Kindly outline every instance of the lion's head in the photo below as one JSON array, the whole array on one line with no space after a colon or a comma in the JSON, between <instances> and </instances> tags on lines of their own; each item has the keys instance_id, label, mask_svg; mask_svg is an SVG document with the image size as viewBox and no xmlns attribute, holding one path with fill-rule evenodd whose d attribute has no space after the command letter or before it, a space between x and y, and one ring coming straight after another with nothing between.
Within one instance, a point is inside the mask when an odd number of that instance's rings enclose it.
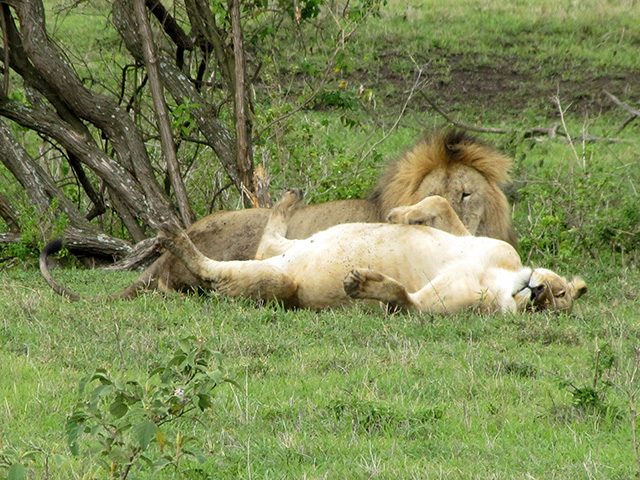
<instances>
[{"instance_id":1,"label":"lion's head","mask_svg":"<svg viewBox=\"0 0 640 480\"><path fill-rule=\"evenodd\" d=\"M454 131L440 132L419 142L403 156L388 166L370 197L378 206L381 212L387 212L394 207L404 205L412 205L429 196L436 195L446 198L469 231L474 235L504 239L515 245L516 241L510 218L510 209L506 198L501 189L508 180L512 160L463 132Z\"/></svg>"}]
</instances>

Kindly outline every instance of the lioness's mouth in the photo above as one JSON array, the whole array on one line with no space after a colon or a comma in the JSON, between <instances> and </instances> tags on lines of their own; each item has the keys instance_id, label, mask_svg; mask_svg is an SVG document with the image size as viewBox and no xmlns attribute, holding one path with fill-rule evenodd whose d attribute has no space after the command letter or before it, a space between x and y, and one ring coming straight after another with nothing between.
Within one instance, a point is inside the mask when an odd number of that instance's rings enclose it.
<instances>
[{"instance_id":1,"label":"lioness's mouth","mask_svg":"<svg viewBox=\"0 0 640 480\"><path fill-rule=\"evenodd\" d=\"M542 284L535 286L532 285L534 270L532 270L522 288L517 291L513 294L514 298L524 292L524 290L529 290L529 294L527 300L527 310L537 311L543 309L544 301L544 296L542 295L546 288L545 284Z\"/></svg>"},{"instance_id":2,"label":"lioness's mouth","mask_svg":"<svg viewBox=\"0 0 640 480\"><path fill-rule=\"evenodd\" d=\"M533 275L533 271L532 271L524 283L522 287L518 290L514 292L512 296L515 297L526 289L529 289L530 287L529 285L531 281Z\"/></svg>"}]
</instances>

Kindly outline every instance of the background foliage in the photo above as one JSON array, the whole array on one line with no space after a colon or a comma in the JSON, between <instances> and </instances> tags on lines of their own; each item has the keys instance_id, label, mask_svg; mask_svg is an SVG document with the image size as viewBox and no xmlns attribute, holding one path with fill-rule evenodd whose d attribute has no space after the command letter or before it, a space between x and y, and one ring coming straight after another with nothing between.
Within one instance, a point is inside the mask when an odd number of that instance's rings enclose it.
<instances>
[{"instance_id":1,"label":"background foliage","mask_svg":"<svg viewBox=\"0 0 640 480\"><path fill-rule=\"evenodd\" d=\"M168 410L179 385L153 378L154 367L195 348L223 354L223 377L235 380L209 391L208 402L171 426L168 451L144 429L125 431L127 449L147 445L152 464L141 460L128 470L129 478L150 478L154 463L172 456L154 478L550 478L629 478L638 474L636 417L638 401L638 312L640 308L638 119L628 122L630 113L614 105L601 91L606 89L637 110L639 95L637 55L640 39L638 11L633 1L423 2L390 1L345 43L323 88L306 107L268 129L256 144L256 159L266 164L275 198L281 188L303 186L312 202L362 196L372 186L383 162L398 155L427 129L445 122L429 100L465 124L509 130L503 134L478 134L514 158L513 184L507 189L520 239L520 253L526 262L584 276L590 289L572 315L453 316L387 315L361 307L321 313L289 311L216 296L184 298L151 294L130 302L65 303L48 289L24 253L25 262L6 261L0 269L0 476L15 478L98 478L122 476L123 456L109 458L96 440L99 429L79 437L79 456L72 456L65 428L99 385L91 383L80 396L77 385L98 368L114 383L127 381L145 391L130 401L154 411L144 395L158 396ZM290 36L296 30L254 31L272 46L285 38L297 48L281 49L281 60L265 63L255 93L255 130L288 112L310 91L302 76L319 78L335 45L331 15L312 20L325 28ZM69 10L52 3L51 34L64 41L77 70L87 72L86 81L109 86L113 71L90 68L95 62L122 61L122 54L97 1ZM197 143L183 143L179 152L188 167L188 189L198 214L240 204L232 189L218 190L227 183L214 158ZM69 269L55 272L62 282L86 294L110 293L129 283L137 274ZM190 105L173 106L174 126L189 135ZM64 218L33 221L33 249L45 238L39 229L46 220L55 228ZM118 383L101 405L121 405L126 385ZM178 432L198 454L176 458ZM0 169L1 192L20 196L11 178ZM534 127L549 129L558 125L556 136L529 134ZM37 153L40 144L25 131L24 143ZM41 157L52 171L62 168L55 158ZM217 356L209 371L218 380Z\"/></svg>"}]
</instances>

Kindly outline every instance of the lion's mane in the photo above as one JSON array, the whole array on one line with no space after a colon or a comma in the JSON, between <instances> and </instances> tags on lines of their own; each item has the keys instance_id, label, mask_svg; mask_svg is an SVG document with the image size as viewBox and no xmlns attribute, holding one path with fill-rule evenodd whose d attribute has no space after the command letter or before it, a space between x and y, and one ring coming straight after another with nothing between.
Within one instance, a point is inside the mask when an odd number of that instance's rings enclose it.
<instances>
[{"instance_id":1,"label":"lion's mane","mask_svg":"<svg viewBox=\"0 0 640 480\"><path fill-rule=\"evenodd\" d=\"M464 165L476 170L487 180L490 190L486 196L483 223L492 229L488 235L497 238L507 239L513 244L517 243L510 218L510 207L501 188L510 181L511 159L466 132L455 130L439 130L433 134L425 137L399 158L389 163L369 197L370 201L374 202L380 212L387 212L396 206L417 204L423 198L416 193L426 176L437 169L447 169L455 165Z\"/></svg>"}]
</instances>

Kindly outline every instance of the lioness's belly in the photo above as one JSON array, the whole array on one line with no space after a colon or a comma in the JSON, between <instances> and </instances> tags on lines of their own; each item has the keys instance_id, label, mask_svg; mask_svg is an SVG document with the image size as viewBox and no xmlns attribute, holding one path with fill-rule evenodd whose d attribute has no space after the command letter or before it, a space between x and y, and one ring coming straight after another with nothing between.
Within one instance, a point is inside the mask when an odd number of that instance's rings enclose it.
<instances>
[{"instance_id":1,"label":"lioness's belly","mask_svg":"<svg viewBox=\"0 0 640 480\"><path fill-rule=\"evenodd\" d=\"M417 291L448 267L457 262L468 260L469 252L465 246L467 237L456 237L441 231L418 226L383 224L346 224L330 228L307 239L298 241L296 245L282 255L266 260L284 269L298 284L298 300L302 307L317 309L338 305L350 301L343 290L343 280L349 271L355 268L368 268L376 270L401 282L409 292Z\"/></svg>"}]
</instances>

